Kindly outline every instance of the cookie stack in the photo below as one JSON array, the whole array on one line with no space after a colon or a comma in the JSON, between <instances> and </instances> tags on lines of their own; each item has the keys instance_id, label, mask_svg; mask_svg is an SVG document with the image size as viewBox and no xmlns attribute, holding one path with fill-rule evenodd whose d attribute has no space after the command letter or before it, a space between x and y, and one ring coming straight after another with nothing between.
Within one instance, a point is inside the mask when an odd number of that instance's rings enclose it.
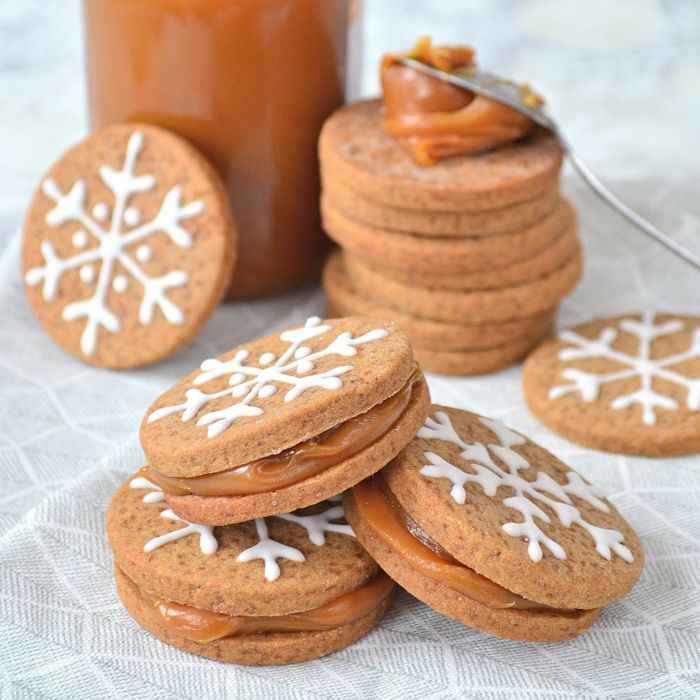
<instances>
[{"instance_id":1,"label":"cookie stack","mask_svg":"<svg viewBox=\"0 0 700 700\"><path fill-rule=\"evenodd\" d=\"M575 285L582 269L575 212L559 192L558 183L563 153L554 135L536 128L526 139L491 151L449 158L432 167L419 166L382 128L380 100L373 100L342 107L324 125L319 144L323 190L321 205L325 231L343 249L330 256L323 275L331 315L362 315L392 319L408 334L420 365L427 371L454 375L483 374L516 362L551 329L558 303Z\"/></svg>"},{"instance_id":2,"label":"cookie stack","mask_svg":"<svg viewBox=\"0 0 700 700\"><path fill-rule=\"evenodd\" d=\"M160 396L148 410L139 433L149 465L128 479L117 491L108 510L107 529L114 554L117 589L128 612L152 635L174 646L202 656L244 664L282 664L312 659L345 647L375 627L387 608L393 584L363 549L345 520L340 493L379 470L413 439L429 408L429 393L405 335L393 323L351 318L322 321L313 317L302 326L254 341L209 361Z\"/></svg>"}]
</instances>

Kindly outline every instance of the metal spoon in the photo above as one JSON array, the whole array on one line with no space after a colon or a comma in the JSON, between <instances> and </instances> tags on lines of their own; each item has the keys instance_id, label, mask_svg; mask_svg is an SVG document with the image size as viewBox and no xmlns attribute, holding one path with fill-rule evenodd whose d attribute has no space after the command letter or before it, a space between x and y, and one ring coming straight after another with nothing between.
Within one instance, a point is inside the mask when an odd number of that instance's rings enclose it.
<instances>
[{"instance_id":1,"label":"metal spoon","mask_svg":"<svg viewBox=\"0 0 700 700\"><path fill-rule=\"evenodd\" d=\"M539 125L552 131L559 141L578 173L594 192L627 219L649 236L692 265L700 270L700 256L677 242L629 207L608 189L590 170L573 149L568 139L562 132L555 120L546 111L543 105L536 102L530 103L523 100L524 86L479 68L470 68L466 71L450 72L429 66L412 58L404 57L398 61L409 67L468 90L478 93L502 103L526 115Z\"/></svg>"}]
</instances>

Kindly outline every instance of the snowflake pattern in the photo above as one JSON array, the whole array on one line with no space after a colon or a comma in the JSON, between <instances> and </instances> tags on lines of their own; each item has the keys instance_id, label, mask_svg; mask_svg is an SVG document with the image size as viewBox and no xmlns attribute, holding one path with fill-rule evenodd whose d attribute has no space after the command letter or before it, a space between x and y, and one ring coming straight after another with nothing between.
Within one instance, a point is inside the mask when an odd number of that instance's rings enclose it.
<instances>
[{"instance_id":1,"label":"snowflake pattern","mask_svg":"<svg viewBox=\"0 0 700 700\"><path fill-rule=\"evenodd\" d=\"M588 522L574 505L571 496L581 499L602 512L610 512L602 493L572 471L566 472L567 484L560 484L545 472L539 470L534 481L528 481L518 472L530 468L530 462L512 448L526 442L524 437L512 431L497 421L485 418L478 418L497 438L499 444L467 443L460 437L446 412L436 412L435 418L428 417L424 425L416 435L420 438L447 442L460 447L460 455L475 472L470 473L452 464L436 453L425 451L424 456L428 463L420 469L420 473L428 478L447 479L452 482L451 497L459 505L466 503L467 494L465 484L473 483L480 486L485 495L493 498L500 487L509 487L516 493L504 499L502 504L522 514L523 521L503 523L502 528L508 535L524 539L528 544L528 555L534 563L540 562L543 556L543 546L557 559L566 560L566 553L562 546L543 532L535 518L549 524L553 521L538 503L548 506L564 527L569 528L575 524L584 529L591 537L600 556L610 561L613 552L630 564L633 560L633 553L623 544L624 536L616 530L598 527ZM491 454L504 464L505 469L495 462Z\"/></svg>"},{"instance_id":2,"label":"snowflake pattern","mask_svg":"<svg viewBox=\"0 0 700 700\"><path fill-rule=\"evenodd\" d=\"M228 388L210 394L196 388L186 390L184 403L157 409L149 415L148 422L156 421L173 414L181 413L183 421L192 420L209 402L228 396L239 400L220 410L206 412L197 419L197 426L208 426L208 438L215 437L227 430L238 418L263 414L265 409L257 405L252 405L254 401L267 398L277 393L280 385L289 387L283 399L287 402L291 401L310 388L336 389L343 385L339 376L353 370L352 365L342 365L323 372L313 373L316 361L331 354L349 358L358 354L355 346L388 337L388 330L377 328L353 339L351 332L340 333L324 348L315 351L305 343L332 330L332 325L322 325L319 317L310 317L302 328L284 331L280 336L282 341L289 343L289 347L278 357L269 352L263 352L257 360L257 365L247 362L251 353L244 349L239 350L231 360L208 359L201 364L201 372L193 382L197 386L229 374Z\"/></svg>"},{"instance_id":3,"label":"snowflake pattern","mask_svg":"<svg viewBox=\"0 0 700 700\"><path fill-rule=\"evenodd\" d=\"M254 522L258 539L257 543L241 552L235 560L240 563L246 563L260 559L264 564L263 574L266 580L270 582L277 580L281 573L277 559L284 559L300 563L305 561L305 555L298 549L269 538L266 518L256 518ZM332 532L354 537L354 533L348 523L333 522L344 519L344 509L342 505L334 505L318 514L300 515L296 513L281 514L273 516L299 525L306 530L309 541L317 547L326 544L326 532ZM172 521L185 523L183 527L153 538L144 545L144 552L150 552L166 544L194 534L199 535L200 551L207 556L217 552L218 545L213 526L191 523L180 518L169 508L160 512L161 516ZM142 500L146 503L156 504L164 501L165 495L161 489L144 477L135 477L130 482L130 488L149 490ZM332 503L342 502L342 494L326 499Z\"/></svg>"},{"instance_id":4,"label":"snowflake pattern","mask_svg":"<svg viewBox=\"0 0 700 700\"><path fill-rule=\"evenodd\" d=\"M147 241L153 235L163 231L178 248L191 248L193 242L190 234L181 223L204 212L204 203L199 199L182 206L182 189L177 185L170 188L163 198L159 211L151 221L142 223L140 211L129 202L134 194L151 191L157 183L155 177L149 174L135 175L134 169L144 142L143 133L136 131L129 137L123 166L119 171L103 164L99 170L100 177L113 194L114 202L111 212L108 204L102 201L95 203L90 212L86 211L87 188L84 180L78 179L68 192L63 192L54 179L46 178L42 184L43 193L56 204L46 215L45 222L52 228L71 222L77 224L71 240L77 252L65 258L59 257L50 241L44 240L39 248L45 265L29 269L24 279L30 287L43 283L42 296L47 301L55 299L62 277L75 269L83 283L95 288L91 297L66 304L61 317L69 322L84 318L85 324L81 337L81 349L85 355L93 355L97 349L98 333L101 327L112 334L121 329L121 319L107 306L107 297L110 287L116 294L124 293L133 281L142 287L142 298L139 310L139 321L143 326L152 323L156 306L171 325L182 325L185 319L183 312L167 295L168 290L186 285L189 275L183 270L173 270L162 276L150 277L141 266L151 260L152 250ZM117 263L126 274L116 272ZM133 254L127 249L138 244Z\"/></svg>"},{"instance_id":5,"label":"snowflake pattern","mask_svg":"<svg viewBox=\"0 0 700 700\"><path fill-rule=\"evenodd\" d=\"M680 407L674 398L663 394L653 386L653 378L662 379L687 389L686 406L691 411L700 410L700 378L690 378L673 369L674 365L690 359L700 359L700 328L694 330L689 346L685 351L661 358L651 358L651 346L655 339L675 334L685 329L685 322L678 318L656 324L654 312L644 312L641 320L626 318L617 322L617 327L609 326L604 328L596 338L587 338L571 330L563 330L558 337L570 345L560 351L558 356L561 361L572 361L590 358L601 358L611 360L626 368L603 374L597 374L573 367L567 367L562 372L562 377L571 383L551 387L548 397L553 400L577 391L585 402L591 402L599 398L601 386L637 376L640 384L637 390L614 398L609 404L610 408L618 410L626 409L636 404L642 408L642 419L645 425L655 425L657 420L656 408L676 410ZM638 355L631 355L612 348L620 330L632 334L638 338Z\"/></svg>"}]
</instances>

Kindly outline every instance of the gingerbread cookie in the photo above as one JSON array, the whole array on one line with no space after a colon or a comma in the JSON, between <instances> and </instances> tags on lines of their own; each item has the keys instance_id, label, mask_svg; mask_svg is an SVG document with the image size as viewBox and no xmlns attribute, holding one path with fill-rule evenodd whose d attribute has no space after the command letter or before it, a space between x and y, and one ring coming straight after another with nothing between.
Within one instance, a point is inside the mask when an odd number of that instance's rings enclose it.
<instances>
[{"instance_id":1,"label":"gingerbread cookie","mask_svg":"<svg viewBox=\"0 0 700 700\"><path fill-rule=\"evenodd\" d=\"M386 267L378 268L369 261L364 261L367 266L374 267L376 271L401 284L426 288L462 291L492 290L533 281L545 276L563 265L581 251L575 227L566 230L548 247L533 257L496 270L461 274L444 274L440 272L423 272L396 270Z\"/></svg>"},{"instance_id":2,"label":"gingerbread cookie","mask_svg":"<svg viewBox=\"0 0 700 700\"><path fill-rule=\"evenodd\" d=\"M353 318L327 320L311 317L305 325L257 340L208 361L158 398L148 410L141 427L141 441L149 463L149 477L165 491L169 504L178 515L195 522L222 525L306 507L341 491L381 468L411 440L423 419L429 403L428 389L415 361L407 338L393 322Z\"/></svg>"},{"instance_id":3,"label":"gingerbread cookie","mask_svg":"<svg viewBox=\"0 0 700 700\"><path fill-rule=\"evenodd\" d=\"M551 330L555 314L552 309L530 317L496 324L471 325L463 323L448 323L416 318L395 309L385 302L373 300L363 296L354 288L345 271L340 253L336 252L330 255L323 271L323 284L328 300L329 316L364 316L372 318L385 318L394 321L406 332L415 350L419 348L439 348L443 351L464 350L479 350L508 345L521 340L539 340Z\"/></svg>"},{"instance_id":4,"label":"gingerbread cookie","mask_svg":"<svg viewBox=\"0 0 700 700\"><path fill-rule=\"evenodd\" d=\"M366 197L350 188L338 183L330 175L324 179L324 195L333 205L347 216L369 227L428 236L455 237L478 237L503 234L519 230L534 224L551 213L560 200L559 190L555 185L538 197L495 210L477 211L450 211L410 209L401 208L375 202L370 195Z\"/></svg>"},{"instance_id":5,"label":"gingerbread cookie","mask_svg":"<svg viewBox=\"0 0 700 700\"><path fill-rule=\"evenodd\" d=\"M91 135L67 152L49 171L33 197L24 226L22 269L30 305L46 331L66 350L88 363L115 368L135 367L159 360L187 344L210 316L228 286L234 263L236 235L228 200L219 179L205 159L184 140L160 128L139 124L120 124Z\"/></svg>"},{"instance_id":6,"label":"gingerbread cookie","mask_svg":"<svg viewBox=\"0 0 700 700\"><path fill-rule=\"evenodd\" d=\"M525 364L523 378L526 399L533 412L544 423L563 436L583 445L607 451L650 456L667 456L700 452L700 317L662 313L645 312L596 320L560 332L557 337L546 341L531 354Z\"/></svg>"},{"instance_id":7,"label":"gingerbread cookie","mask_svg":"<svg viewBox=\"0 0 700 700\"><path fill-rule=\"evenodd\" d=\"M380 300L389 299L396 308L415 317L447 322L476 324L505 322L515 319L524 318L553 309L566 294L572 290L580 277L582 262L580 253L576 253L559 267L533 281L501 288L471 291L460 291L424 288L403 284L377 272L355 256L344 254L343 259L347 274L358 291L371 299Z\"/></svg>"},{"instance_id":8,"label":"gingerbread cookie","mask_svg":"<svg viewBox=\"0 0 700 700\"><path fill-rule=\"evenodd\" d=\"M294 663L320 657L347 646L372 629L386 612L393 583L361 548L346 521L338 498L301 511L224 527L215 527L182 521L165 503L163 492L139 473L122 485L113 498L107 514L107 529L114 556L117 587L122 603L139 624L160 640L189 652L222 661L258 665Z\"/></svg>"},{"instance_id":9,"label":"gingerbread cookie","mask_svg":"<svg viewBox=\"0 0 700 700\"><path fill-rule=\"evenodd\" d=\"M600 608L626 595L639 577L643 564L642 545L633 530L599 491L549 452L498 422L458 409L435 406L415 439L380 474L357 485L345 498L346 516L362 544L395 581L439 612L495 635L526 641L551 642L566 640L584 632L596 618Z\"/></svg>"},{"instance_id":10,"label":"gingerbread cookie","mask_svg":"<svg viewBox=\"0 0 700 700\"><path fill-rule=\"evenodd\" d=\"M525 261L529 261L543 253L565 234L576 234L576 221L572 206L561 198L556 207L549 215L532 225L515 232L496 236L455 238L414 235L369 227L350 219L322 196L321 207L324 228L330 237L350 253L381 267L433 275L440 273L448 275L495 272Z\"/></svg>"},{"instance_id":11,"label":"gingerbread cookie","mask_svg":"<svg viewBox=\"0 0 700 700\"><path fill-rule=\"evenodd\" d=\"M503 208L541 196L555 186L562 163L563 153L555 135L537 128L525 139L495 150L446 159L436 167L419 166L382 127L380 100L370 100L341 107L324 123L319 142L322 182L332 178L337 184L349 188L378 203L408 209L450 211L481 211Z\"/></svg>"}]
</instances>

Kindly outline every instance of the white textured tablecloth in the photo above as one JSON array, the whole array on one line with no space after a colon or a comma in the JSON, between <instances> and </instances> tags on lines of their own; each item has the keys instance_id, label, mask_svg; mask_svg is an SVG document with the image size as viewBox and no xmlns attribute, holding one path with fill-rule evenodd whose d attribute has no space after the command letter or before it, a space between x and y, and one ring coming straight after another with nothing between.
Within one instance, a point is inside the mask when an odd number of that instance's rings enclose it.
<instances>
[{"instance_id":1,"label":"white textured tablecloth","mask_svg":"<svg viewBox=\"0 0 700 700\"><path fill-rule=\"evenodd\" d=\"M0 621L0 698L255 698L259 697L400 698L477 697L481 698L570 697L687 698L700 696L700 456L660 460L618 456L582 449L554 435L530 416L523 403L519 367L475 379L429 378L434 400L495 416L545 445L607 492L644 541L647 563L640 582L625 599L606 608L590 632L571 642L547 646L511 642L486 635L443 617L402 592L379 627L358 643L325 659L290 667L252 668L229 666L191 656L159 642L138 627L120 605L113 585L111 557L104 529L104 513L115 487L144 460L135 436L143 411L157 394L208 356L323 311L322 294L317 289L273 301L223 306L191 347L156 367L130 372L113 372L90 368L62 353L40 329L27 306L19 278L16 240L0 260ZM561 310L560 325L643 307L700 312L700 274L633 231L578 186L571 194L580 211L587 262L584 280ZM700 247L698 192L689 186L639 183L620 190L645 213L683 239Z\"/></svg>"}]
</instances>

